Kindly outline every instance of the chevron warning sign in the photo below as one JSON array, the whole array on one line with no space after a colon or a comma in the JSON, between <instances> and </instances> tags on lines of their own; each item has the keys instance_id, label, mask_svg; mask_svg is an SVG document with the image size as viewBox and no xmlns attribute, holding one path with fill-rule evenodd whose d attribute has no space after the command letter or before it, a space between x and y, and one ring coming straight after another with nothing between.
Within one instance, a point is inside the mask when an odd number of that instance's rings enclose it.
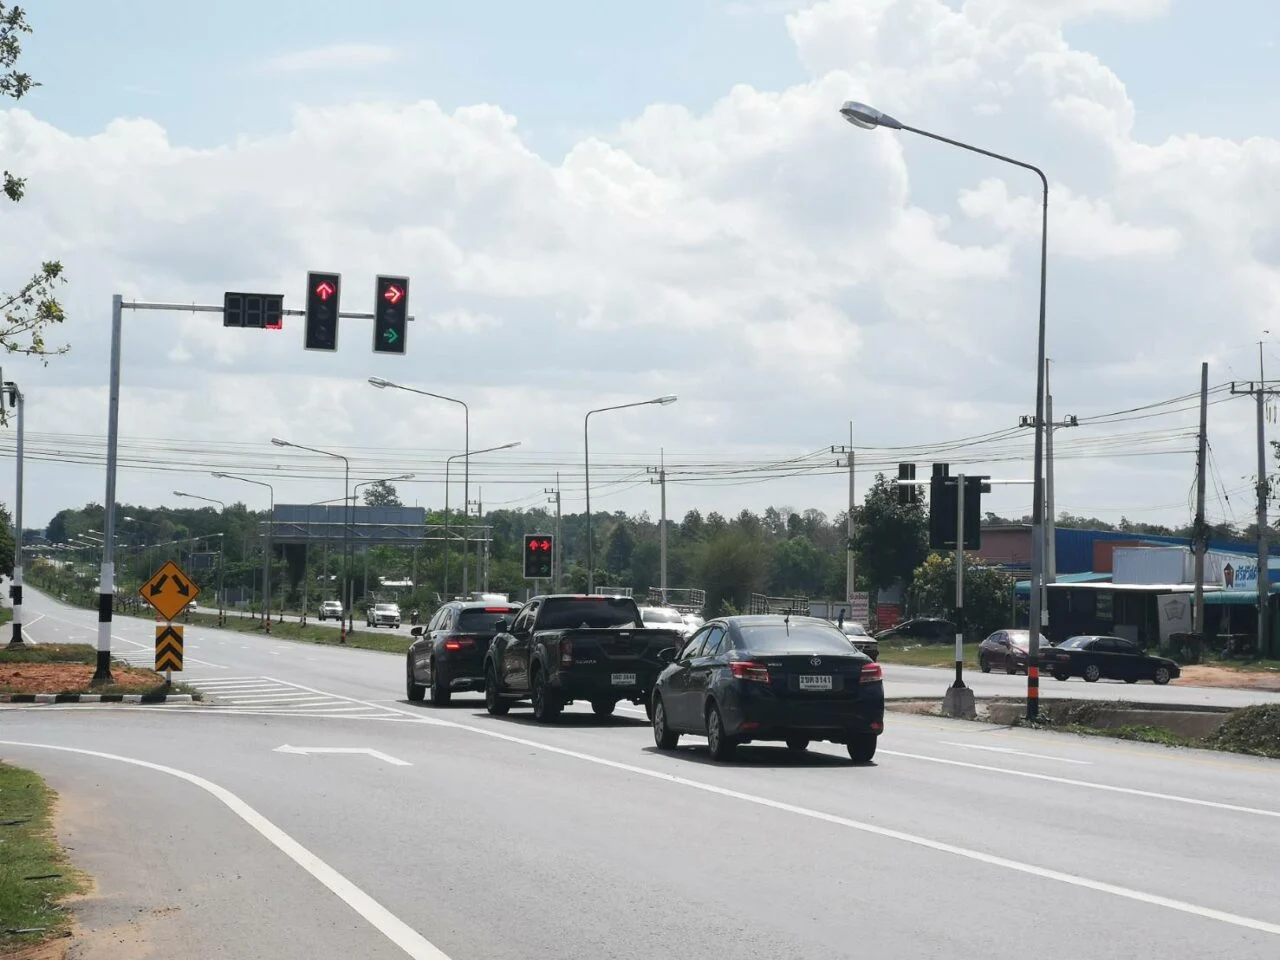
<instances>
[{"instance_id":1,"label":"chevron warning sign","mask_svg":"<svg viewBox=\"0 0 1280 960\"><path fill-rule=\"evenodd\" d=\"M183 626L174 624L156 624L155 671L176 671L181 672L183 668Z\"/></svg>"}]
</instances>

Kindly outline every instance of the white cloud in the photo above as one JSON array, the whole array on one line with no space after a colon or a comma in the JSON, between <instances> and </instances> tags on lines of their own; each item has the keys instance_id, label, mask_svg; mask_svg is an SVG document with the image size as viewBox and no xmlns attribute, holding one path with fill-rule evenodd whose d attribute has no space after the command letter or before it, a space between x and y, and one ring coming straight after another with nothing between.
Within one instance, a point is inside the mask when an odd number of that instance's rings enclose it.
<instances>
[{"instance_id":1,"label":"white cloud","mask_svg":"<svg viewBox=\"0 0 1280 960\"><path fill-rule=\"evenodd\" d=\"M365 69L398 60L400 56L399 51L389 46L366 43L345 43L281 54L270 58L264 62L263 67L270 71L284 73Z\"/></svg>"},{"instance_id":2,"label":"white cloud","mask_svg":"<svg viewBox=\"0 0 1280 960\"><path fill-rule=\"evenodd\" d=\"M1118 76L1091 53L1070 48L1060 29L1071 13L1153 15L1160 3L1039 4L1032 19L1011 20L1009 4L920 0L828 0L795 13L785 21L810 80L780 92L736 86L704 112L660 104L549 159L530 150L513 115L490 103L447 111L435 103L344 103L298 109L288 130L201 150L176 145L149 119L116 120L95 136L71 136L17 109L0 115L0 152L30 179L28 200L7 214L0 263L26 263L34 250L67 261L72 354L44 368L23 367L33 433L97 433L105 423L107 308L110 294L216 303L224 290L280 291L297 308L307 268L342 271L344 309L369 310L375 273L412 276L409 356L373 357L368 323L344 320L337 355L304 353L296 317L280 332L225 330L209 315L127 314L122 434L261 445L243 456L271 460L273 433L312 445L420 457L461 444L460 417L448 404L371 390L363 380L377 374L469 401L474 447L521 439L523 471L472 464L489 502L528 495L535 504L558 468L574 484L586 409L677 392L679 405L615 414L593 426L592 449L616 462L600 476L623 477L623 456L709 461L795 455L841 441L852 417L860 446L895 447L1011 428L1032 407L1039 256L1039 182L1031 174L904 133L854 130L835 111L844 98L866 99L918 126L1044 165L1051 178L1049 336L1058 409L1084 416L1194 391L1200 357L1214 354L1213 381L1230 378L1280 300L1280 141L1259 137L1242 143L1187 134L1156 144L1134 140L1134 106ZM1064 437L1057 485L1061 502L1082 513L1095 501L1142 519L1185 520L1178 509L1146 517L1141 505L1178 503L1191 479L1193 455L1116 460L1104 471L1072 459ZM786 502L841 509L842 484L825 479L794 486L675 486L672 513ZM100 496L100 469L52 467L59 481L33 486L31 517ZM1249 468L1247 410L1214 407L1214 450L1229 485ZM157 501L171 486L162 476L122 473L121 498ZM1027 491L1008 487L992 495L992 510L1023 513ZM277 497L321 499L332 489L283 479ZM1017 471L1025 442L993 452L994 473ZM652 506L642 475L618 507ZM1071 431L1077 437L1167 425L1157 421ZM413 495L438 504L441 492L431 477Z\"/></svg>"}]
</instances>

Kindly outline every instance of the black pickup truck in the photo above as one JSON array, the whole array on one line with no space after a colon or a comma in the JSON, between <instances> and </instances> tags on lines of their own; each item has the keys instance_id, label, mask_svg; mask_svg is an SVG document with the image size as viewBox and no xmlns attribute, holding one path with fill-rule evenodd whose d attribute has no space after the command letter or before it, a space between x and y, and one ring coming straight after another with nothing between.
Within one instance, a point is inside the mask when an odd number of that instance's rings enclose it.
<instances>
[{"instance_id":1,"label":"black pickup truck","mask_svg":"<svg viewBox=\"0 0 1280 960\"><path fill-rule=\"evenodd\" d=\"M634 598L588 595L553 595L531 598L511 623L500 622L485 659L485 702L489 714L505 715L514 701L531 699L536 722L553 722L566 704L587 699L598 716L610 716L622 699L650 708L650 692L665 663L658 654L666 648L678 648L684 643L683 630L646 627Z\"/></svg>"}]
</instances>

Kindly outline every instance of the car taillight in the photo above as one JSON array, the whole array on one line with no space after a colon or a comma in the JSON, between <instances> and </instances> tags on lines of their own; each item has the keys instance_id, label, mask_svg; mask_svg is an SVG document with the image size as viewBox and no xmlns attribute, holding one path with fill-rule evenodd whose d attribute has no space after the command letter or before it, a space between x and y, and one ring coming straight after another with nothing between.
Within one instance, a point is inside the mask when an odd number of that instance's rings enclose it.
<instances>
[{"instance_id":1,"label":"car taillight","mask_svg":"<svg viewBox=\"0 0 1280 960\"><path fill-rule=\"evenodd\" d=\"M457 651L474 646L474 639L467 637L447 637L444 641L444 649L447 651Z\"/></svg>"},{"instance_id":2,"label":"car taillight","mask_svg":"<svg viewBox=\"0 0 1280 960\"><path fill-rule=\"evenodd\" d=\"M560 662L561 666L571 666L573 662L573 647L572 640L567 638L562 638L559 645L560 653Z\"/></svg>"},{"instance_id":3,"label":"car taillight","mask_svg":"<svg viewBox=\"0 0 1280 960\"><path fill-rule=\"evenodd\" d=\"M732 661L729 665L733 676L738 679L769 684L771 679L767 667L763 664L752 661Z\"/></svg>"},{"instance_id":4,"label":"car taillight","mask_svg":"<svg viewBox=\"0 0 1280 960\"><path fill-rule=\"evenodd\" d=\"M860 679L862 683L872 683L881 682L883 678L883 672L881 666L876 662L871 662L862 666Z\"/></svg>"}]
</instances>

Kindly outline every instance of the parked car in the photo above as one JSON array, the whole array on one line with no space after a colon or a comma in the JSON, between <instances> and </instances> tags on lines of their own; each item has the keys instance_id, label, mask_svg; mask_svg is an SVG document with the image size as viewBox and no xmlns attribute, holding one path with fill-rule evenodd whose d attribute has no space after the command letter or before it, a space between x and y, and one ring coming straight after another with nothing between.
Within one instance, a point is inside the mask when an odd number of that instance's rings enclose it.
<instances>
[{"instance_id":1,"label":"parked car","mask_svg":"<svg viewBox=\"0 0 1280 960\"><path fill-rule=\"evenodd\" d=\"M505 715L516 700L531 699L536 722L553 722L565 706L577 699L588 700L597 716L610 716L621 699L647 706L653 685L664 664L657 655L665 648L677 648L685 640L681 629L646 627L635 599L625 596L585 595L554 595L531 598L512 622L499 621L485 661L485 705L491 715Z\"/></svg>"},{"instance_id":2,"label":"parked car","mask_svg":"<svg viewBox=\"0 0 1280 960\"><path fill-rule=\"evenodd\" d=\"M1045 669L1062 682L1073 676L1081 676L1089 683L1105 678L1134 683L1142 679L1149 679L1159 685L1167 684L1172 679L1180 676L1180 667L1175 661L1163 657L1148 655L1135 643L1124 638L1101 635L1072 636L1050 650L1041 657Z\"/></svg>"},{"instance_id":3,"label":"parked car","mask_svg":"<svg viewBox=\"0 0 1280 960\"><path fill-rule=\"evenodd\" d=\"M846 621L839 627L855 648L869 657L874 661L878 661L879 651L878 640L866 631L863 624Z\"/></svg>"},{"instance_id":4,"label":"parked car","mask_svg":"<svg viewBox=\"0 0 1280 960\"><path fill-rule=\"evenodd\" d=\"M329 600L321 602L318 612L318 619L323 622L327 619L342 619L344 614L343 604L337 600Z\"/></svg>"},{"instance_id":5,"label":"parked car","mask_svg":"<svg viewBox=\"0 0 1280 960\"><path fill-rule=\"evenodd\" d=\"M874 635L876 639L881 642L888 640L903 641L915 641L923 643L934 643L949 642L954 640L956 629L952 622L938 618L912 618Z\"/></svg>"},{"instance_id":6,"label":"parked car","mask_svg":"<svg viewBox=\"0 0 1280 960\"><path fill-rule=\"evenodd\" d=\"M881 666L851 646L845 634L831 622L820 618L767 615L729 617L710 621L678 652L673 648L662 653L670 662L658 679L652 695L651 716L655 742L660 750L674 750L682 734L705 736L712 759L727 760L738 745L755 741L784 741L792 752L803 752L814 739L844 744L855 763L872 760L883 725L884 699Z\"/></svg>"},{"instance_id":7,"label":"parked car","mask_svg":"<svg viewBox=\"0 0 1280 960\"><path fill-rule=\"evenodd\" d=\"M375 603L366 610L366 626L374 628L381 626L388 626L398 629L401 625L401 611L396 603Z\"/></svg>"},{"instance_id":8,"label":"parked car","mask_svg":"<svg viewBox=\"0 0 1280 960\"><path fill-rule=\"evenodd\" d=\"M515 618L521 608L519 604L469 601L452 601L440 606L426 627L416 626L410 630L414 638L406 657L406 694L409 701L422 702L429 688L432 705L447 706L454 691L478 691L484 689L484 668L485 658L500 622Z\"/></svg>"},{"instance_id":9,"label":"parked car","mask_svg":"<svg viewBox=\"0 0 1280 960\"><path fill-rule=\"evenodd\" d=\"M679 611L671 607L659 606L639 606L640 613L645 626L667 627L684 630L684 621Z\"/></svg>"},{"instance_id":10,"label":"parked car","mask_svg":"<svg viewBox=\"0 0 1280 960\"><path fill-rule=\"evenodd\" d=\"M978 645L978 660L981 671L985 673L990 672L993 666L1001 666L1008 675L1026 671L1029 663L1031 634L1029 630L1015 629L1006 629L993 632ZM1041 633L1039 643L1043 663L1044 652L1052 645Z\"/></svg>"}]
</instances>

